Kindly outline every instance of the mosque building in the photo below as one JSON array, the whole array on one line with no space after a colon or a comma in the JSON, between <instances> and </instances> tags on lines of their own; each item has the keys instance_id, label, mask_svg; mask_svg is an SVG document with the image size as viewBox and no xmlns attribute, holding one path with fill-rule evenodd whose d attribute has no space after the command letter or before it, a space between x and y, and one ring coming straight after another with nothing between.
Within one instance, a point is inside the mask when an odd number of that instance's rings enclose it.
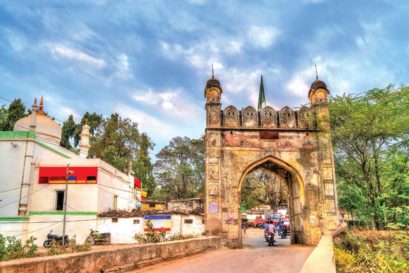
<instances>
[{"instance_id":1,"label":"mosque building","mask_svg":"<svg viewBox=\"0 0 409 273\"><path fill-rule=\"evenodd\" d=\"M66 213L67 217L66 232L71 238L74 234L81 242L88 234L90 229L97 229L98 223L97 214L109 210L130 210L136 207L141 197L137 192L137 187L141 187L140 182L130 174L126 174L118 170L103 160L96 158L88 158L90 127L86 124L82 127L79 155L60 146L62 130L60 126L45 113L43 97L38 106L35 100L30 114L22 118L16 122L13 131L0 131L0 233L9 236L15 236L23 240L33 236L38 238L40 245L50 230L57 234L62 235L64 208L64 199L67 199Z\"/></svg>"}]
</instances>

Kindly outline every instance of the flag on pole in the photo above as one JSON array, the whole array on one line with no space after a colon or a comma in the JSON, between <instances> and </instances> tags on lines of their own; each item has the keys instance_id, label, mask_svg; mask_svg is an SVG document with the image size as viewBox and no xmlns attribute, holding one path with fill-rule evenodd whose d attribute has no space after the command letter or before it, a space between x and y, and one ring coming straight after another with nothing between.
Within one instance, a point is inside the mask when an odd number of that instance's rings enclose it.
<instances>
[{"instance_id":1,"label":"flag on pole","mask_svg":"<svg viewBox=\"0 0 409 273\"><path fill-rule=\"evenodd\" d=\"M261 78L259 91L258 106L258 110L262 110L262 108L266 106L266 103L264 89L263 78L261 74Z\"/></svg>"}]
</instances>

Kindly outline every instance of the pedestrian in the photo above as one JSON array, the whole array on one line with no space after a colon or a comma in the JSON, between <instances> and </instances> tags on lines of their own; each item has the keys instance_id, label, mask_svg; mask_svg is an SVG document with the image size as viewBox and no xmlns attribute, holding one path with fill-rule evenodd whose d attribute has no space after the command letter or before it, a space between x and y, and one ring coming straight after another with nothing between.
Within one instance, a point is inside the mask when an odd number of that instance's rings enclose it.
<instances>
[{"instance_id":1,"label":"pedestrian","mask_svg":"<svg viewBox=\"0 0 409 273\"><path fill-rule=\"evenodd\" d=\"M248 227L247 221L243 221L245 222L242 222L242 228L245 235L246 233L246 231Z\"/></svg>"},{"instance_id":2,"label":"pedestrian","mask_svg":"<svg viewBox=\"0 0 409 273\"><path fill-rule=\"evenodd\" d=\"M280 236L283 228L283 224L284 224L283 220L280 218L278 222L278 236Z\"/></svg>"}]
</instances>

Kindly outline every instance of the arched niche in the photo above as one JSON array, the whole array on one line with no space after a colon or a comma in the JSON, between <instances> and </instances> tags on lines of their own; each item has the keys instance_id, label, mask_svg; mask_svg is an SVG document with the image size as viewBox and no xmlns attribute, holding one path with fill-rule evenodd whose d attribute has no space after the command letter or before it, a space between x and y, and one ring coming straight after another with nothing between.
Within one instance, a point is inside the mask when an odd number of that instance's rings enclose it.
<instances>
[{"instance_id":1,"label":"arched niche","mask_svg":"<svg viewBox=\"0 0 409 273\"><path fill-rule=\"evenodd\" d=\"M275 110L272 107L268 106L263 108L260 115L261 123L261 127L268 128L276 128L277 126L277 114Z\"/></svg>"},{"instance_id":2,"label":"arched niche","mask_svg":"<svg viewBox=\"0 0 409 273\"><path fill-rule=\"evenodd\" d=\"M223 112L224 126L227 127L236 127L240 126L240 114L239 110L235 107L231 105L227 107L226 107L224 111Z\"/></svg>"},{"instance_id":3,"label":"arched niche","mask_svg":"<svg viewBox=\"0 0 409 273\"><path fill-rule=\"evenodd\" d=\"M313 126L313 115L310 110L310 109L305 106L302 106L298 112L298 127L301 128L312 128Z\"/></svg>"},{"instance_id":4,"label":"arched niche","mask_svg":"<svg viewBox=\"0 0 409 273\"><path fill-rule=\"evenodd\" d=\"M257 127L258 125L258 114L255 108L250 106L247 106L242 112L243 126L246 127Z\"/></svg>"},{"instance_id":5,"label":"arched niche","mask_svg":"<svg viewBox=\"0 0 409 273\"><path fill-rule=\"evenodd\" d=\"M290 108L290 107L286 106L282 108L279 113L279 120L280 128L295 128L296 126L295 112Z\"/></svg>"}]
</instances>

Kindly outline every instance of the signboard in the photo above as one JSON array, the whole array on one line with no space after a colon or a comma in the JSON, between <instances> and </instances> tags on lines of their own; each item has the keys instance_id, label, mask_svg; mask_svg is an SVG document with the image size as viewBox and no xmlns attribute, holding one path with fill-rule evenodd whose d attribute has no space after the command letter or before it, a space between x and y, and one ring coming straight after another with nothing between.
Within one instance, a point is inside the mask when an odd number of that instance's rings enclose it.
<instances>
[{"instance_id":1,"label":"signboard","mask_svg":"<svg viewBox=\"0 0 409 273\"><path fill-rule=\"evenodd\" d=\"M171 219L171 215L145 215L144 218L144 230L145 232L148 231L146 227L146 222L149 221L152 223L155 231L171 231L171 227L172 223Z\"/></svg>"},{"instance_id":2,"label":"signboard","mask_svg":"<svg viewBox=\"0 0 409 273\"><path fill-rule=\"evenodd\" d=\"M97 182L98 171L98 167L80 167L70 166L68 169L69 172L68 181L69 184L96 184ZM66 182L67 170L67 166L55 167L48 167L40 166L39 171L39 184L65 184Z\"/></svg>"},{"instance_id":3,"label":"signboard","mask_svg":"<svg viewBox=\"0 0 409 273\"><path fill-rule=\"evenodd\" d=\"M217 202L210 202L209 206L209 210L210 214L217 214L218 212L218 206Z\"/></svg>"}]
</instances>

